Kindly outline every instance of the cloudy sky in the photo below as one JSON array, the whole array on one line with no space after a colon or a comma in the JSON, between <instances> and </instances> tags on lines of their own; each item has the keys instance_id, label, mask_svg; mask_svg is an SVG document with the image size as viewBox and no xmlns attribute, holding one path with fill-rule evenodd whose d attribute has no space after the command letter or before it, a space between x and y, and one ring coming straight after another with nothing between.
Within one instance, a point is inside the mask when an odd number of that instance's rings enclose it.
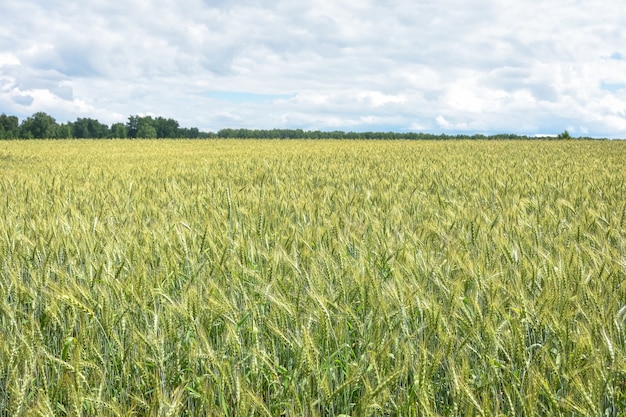
<instances>
[{"instance_id":1,"label":"cloudy sky","mask_svg":"<svg viewBox=\"0 0 626 417\"><path fill-rule=\"evenodd\" d=\"M1 0L0 5L0 112L25 117L42 110L62 122L90 116L106 123L125 122L130 114L172 117L184 126L216 131L222 128L293 128L354 131L385 130L442 133L488 133L549 134L568 130L573 136L626 137L626 1L619 0L181 0Z\"/></svg>"}]
</instances>

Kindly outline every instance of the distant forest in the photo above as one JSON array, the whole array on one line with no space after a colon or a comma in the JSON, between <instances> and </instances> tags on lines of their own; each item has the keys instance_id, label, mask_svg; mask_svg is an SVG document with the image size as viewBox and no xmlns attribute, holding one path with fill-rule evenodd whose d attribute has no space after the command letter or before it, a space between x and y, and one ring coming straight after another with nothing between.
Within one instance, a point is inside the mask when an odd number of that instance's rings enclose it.
<instances>
[{"instance_id":1,"label":"distant forest","mask_svg":"<svg viewBox=\"0 0 626 417\"><path fill-rule=\"evenodd\" d=\"M333 131L307 131L300 129L223 129L216 132L204 132L195 127L190 128L180 127L179 122L170 118L134 115L128 117L127 123L115 123L110 126L91 118L78 118L75 122L59 123L51 116L44 112L38 112L20 122L18 117L4 114L0 114L0 139L66 139L77 138L100 139L149 138L153 139L172 138L202 139L214 138L265 139L409 139L413 140L476 139L508 140L515 139L537 139L539 138L512 134L481 135L453 135L410 132L355 132ZM555 139L571 139L570 133L565 131Z\"/></svg>"},{"instance_id":2,"label":"distant forest","mask_svg":"<svg viewBox=\"0 0 626 417\"><path fill-rule=\"evenodd\" d=\"M200 132L198 128L181 128L178 121L169 118L145 116L129 116L127 123L115 123L110 126L91 118L78 118L75 122L59 123L51 116L43 112L38 112L20 122L17 116L8 116L4 113L0 115L0 139L54 139L85 138L93 139L124 138L202 138L216 137L215 134Z\"/></svg>"}]
</instances>

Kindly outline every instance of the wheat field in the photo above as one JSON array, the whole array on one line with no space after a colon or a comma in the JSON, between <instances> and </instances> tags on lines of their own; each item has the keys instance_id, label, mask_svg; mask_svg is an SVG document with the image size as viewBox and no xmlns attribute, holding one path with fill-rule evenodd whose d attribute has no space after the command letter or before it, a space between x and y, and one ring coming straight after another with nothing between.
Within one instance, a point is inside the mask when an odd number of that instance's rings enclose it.
<instances>
[{"instance_id":1,"label":"wheat field","mask_svg":"<svg viewBox=\"0 0 626 417\"><path fill-rule=\"evenodd\" d=\"M9 141L0 145L0 416L531 416L538 415L621 416L626 408L626 145L623 141L235 141Z\"/></svg>"}]
</instances>

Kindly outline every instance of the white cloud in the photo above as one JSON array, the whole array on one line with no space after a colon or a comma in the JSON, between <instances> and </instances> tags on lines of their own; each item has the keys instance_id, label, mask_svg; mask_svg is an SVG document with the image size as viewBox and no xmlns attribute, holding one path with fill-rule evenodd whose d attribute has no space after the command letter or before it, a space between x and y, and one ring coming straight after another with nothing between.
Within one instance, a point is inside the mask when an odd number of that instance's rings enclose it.
<instances>
[{"instance_id":1,"label":"white cloud","mask_svg":"<svg viewBox=\"0 0 626 417\"><path fill-rule=\"evenodd\" d=\"M11 53L6 53L0 52L0 68L6 66L15 65L19 65L20 63L19 59L13 54Z\"/></svg>"},{"instance_id":2,"label":"white cloud","mask_svg":"<svg viewBox=\"0 0 626 417\"><path fill-rule=\"evenodd\" d=\"M189 0L183 4L172 0L145 0L72 2L68 0L4 0L0 5L0 104L5 112L25 117L36 111L46 111L61 121L92 115L108 123L125 120L129 114L147 113L176 118L182 125L214 130L227 127L413 130L456 133L558 133L571 126L573 133L617 137L626 137L626 88L622 88L626 67L623 28L626 23L626 3L610 0L564 1L393 0L329 1L245 0L234 2L219 0Z\"/></svg>"}]
</instances>

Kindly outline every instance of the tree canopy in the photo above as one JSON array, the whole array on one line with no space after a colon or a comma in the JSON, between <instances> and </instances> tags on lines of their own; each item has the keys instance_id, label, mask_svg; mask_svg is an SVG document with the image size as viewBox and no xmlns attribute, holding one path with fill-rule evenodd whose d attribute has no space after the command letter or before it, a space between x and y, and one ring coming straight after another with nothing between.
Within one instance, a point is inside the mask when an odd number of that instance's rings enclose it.
<instances>
[{"instance_id":1,"label":"tree canopy","mask_svg":"<svg viewBox=\"0 0 626 417\"><path fill-rule=\"evenodd\" d=\"M18 117L4 114L0 114L0 139L48 139L83 138L96 139L129 138L203 138L214 137L215 134L208 132L202 132L197 128L181 128L178 121L161 117L131 115L126 123L114 123L110 126L92 118L77 118L75 122L59 123L52 117L44 112L38 112L19 123Z\"/></svg>"},{"instance_id":2,"label":"tree canopy","mask_svg":"<svg viewBox=\"0 0 626 417\"><path fill-rule=\"evenodd\" d=\"M170 118L133 115L129 116L126 123L114 123L110 126L92 118L79 118L75 121L60 124L51 116L43 112L38 112L19 123L18 117L4 114L0 114L0 139L44 139L87 138L93 139L118 138L188 138L192 139L201 138L272 139L396 139L423 140L478 139L508 140L513 139L537 139L523 135L509 134L484 135L480 134L469 135L465 134L452 135L411 132L360 132L328 131L307 131L300 129L235 129L231 128L221 129L217 133L200 131L197 127L180 127L179 122ZM560 139L572 139L571 135L566 131L556 137Z\"/></svg>"}]
</instances>

